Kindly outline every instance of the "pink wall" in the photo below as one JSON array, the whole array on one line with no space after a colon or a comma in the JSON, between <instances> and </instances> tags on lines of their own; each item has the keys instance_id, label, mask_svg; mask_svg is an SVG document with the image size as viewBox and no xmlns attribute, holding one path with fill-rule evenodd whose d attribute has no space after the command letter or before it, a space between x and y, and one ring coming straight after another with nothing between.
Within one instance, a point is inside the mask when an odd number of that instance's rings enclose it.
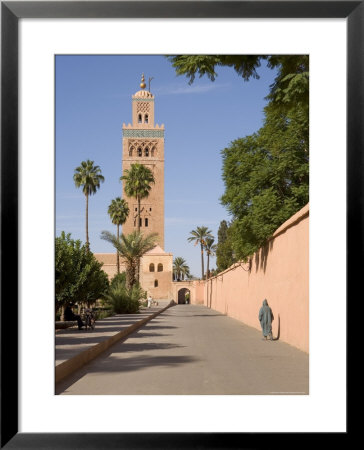
<instances>
[{"instance_id":1,"label":"pink wall","mask_svg":"<svg viewBox=\"0 0 364 450\"><path fill-rule=\"evenodd\" d=\"M306 206L288 220L276 231L266 247L261 249L252 257L250 271L248 263L235 264L207 282L196 283L196 303L203 299L204 305L243 322L248 325L260 330L260 324L258 318L258 313L265 297L273 312L275 318L273 322L273 334L275 338L279 332L279 339L288 343L308 353L309 349L309 203Z\"/></svg>"},{"instance_id":2,"label":"pink wall","mask_svg":"<svg viewBox=\"0 0 364 450\"><path fill-rule=\"evenodd\" d=\"M205 283L202 281L196 281L193 283L194 287L195 294L194 297L194 303L197 304L204 304L205 302Z\"/></svg>"}]
</instances>

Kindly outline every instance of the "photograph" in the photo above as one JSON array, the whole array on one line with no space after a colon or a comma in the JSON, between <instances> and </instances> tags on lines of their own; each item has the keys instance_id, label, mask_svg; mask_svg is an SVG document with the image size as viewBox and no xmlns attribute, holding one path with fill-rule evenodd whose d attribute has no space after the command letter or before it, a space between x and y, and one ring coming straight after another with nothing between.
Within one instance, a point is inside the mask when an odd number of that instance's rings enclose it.
<instances>
[{"instance_id":1,"label":"photograph","mask_svg":"<svg viewBox=\"0 0 364 450\"><path fill-rule=\"evenodd\" d=\"M309 54L141 55L95 54L56 54L54 58L55 90L55 395L309 395Z\"/></svg>"},{"instance_id":2,"label":"photograph","mask_svg":"<svg viewBox=\"0 0 364 450\"><path fill-rule=\"evenodd\" d=\"M1 266L1 448L255 448L274 442L305 442L332 434L336 441L349 438L348 375L349 334L347 304L358 291L363 269L360 254L363 231L363 153L363 1L170 1L1 1Z\"/></svg>"}]
</instances>

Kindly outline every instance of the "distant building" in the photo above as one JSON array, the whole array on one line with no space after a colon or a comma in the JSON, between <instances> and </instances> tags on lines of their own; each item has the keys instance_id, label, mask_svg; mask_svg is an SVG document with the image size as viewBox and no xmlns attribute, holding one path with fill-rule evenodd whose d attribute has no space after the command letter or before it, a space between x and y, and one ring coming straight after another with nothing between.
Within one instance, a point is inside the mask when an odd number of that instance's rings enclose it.
<instances>
[{"instance_id":1,"label":"distant building","mask_svg":"<svg viewBox=\"0 0 364 450\"><path fill-rule=\"evenodd\" d=\"M164 252L164 125L155 124L154 95L145 89L144 74L142 78L141 89L132 96L132 123L127 125L123 124L122 131L122 172L130 168L131 164L138 163L145 165L152 171L155 181L148 197L141 202L140 230L143 234L158 233L158 245L143 257L141 263L140 281L143 288L155 299L172 299L173 254ZM123 181L122 195L129 205L130 213L126 222L122 227L123 234L128 235L137 228L137 200L126 196ZM111 279L116 273L116 254L98 253L94 256L104 264L103 268Z\"/></svg>"}]
</instances>

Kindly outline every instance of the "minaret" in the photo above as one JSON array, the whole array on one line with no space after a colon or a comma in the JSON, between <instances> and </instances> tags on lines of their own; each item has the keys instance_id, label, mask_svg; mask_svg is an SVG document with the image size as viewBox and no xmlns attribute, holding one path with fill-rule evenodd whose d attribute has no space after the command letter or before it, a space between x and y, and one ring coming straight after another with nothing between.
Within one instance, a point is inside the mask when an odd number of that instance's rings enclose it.
<instances>
[{"instance_id":1,"label":"minaret","mask_svg":"<svg viewBox=\"0 0 364 450\"><path fill-rule=\"evenodd\" d=\"M150 192L148 198L142 199L141 206L141 210L140 231L144 234L155 232L159 234L158 244L164 250L164 125L154 124L154 96L147 90L143 73L142 80L140 85L141 89L132 96L132 124L125 125L124 122L122 129L122 173L126 169L130 169L131 164L138 163L145 165L152 171L155 181ZM129 205L130 213L126 222L122 227L123 234L128 234L137 229L137 203L136 199L127 197L125 193L123 180L123 197Z\"/></svg>"}]
</instances>

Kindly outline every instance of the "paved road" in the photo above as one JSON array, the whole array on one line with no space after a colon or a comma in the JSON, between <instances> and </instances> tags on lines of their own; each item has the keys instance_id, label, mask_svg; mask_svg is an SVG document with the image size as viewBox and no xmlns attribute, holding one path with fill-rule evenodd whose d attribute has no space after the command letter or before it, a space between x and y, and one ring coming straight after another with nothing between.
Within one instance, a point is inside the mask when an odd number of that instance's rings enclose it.
<instances>
[{"instance_id":1,"label":"paved road","mask_svg":"<svg viewBox=\"0 0 364 450\"><path fill-rule=\"evenodd\" d=\"M257 330L203 306L185 305L178 305L168 309L123 342L117 343L107 352L85 366L79 371L57 386L57 394L71 395L76 394L108 394L112 395L119 394L165 395L170 394L196 395L211 394L308 394L309 361L308 355L281 341L263 341L261 333Z\"/></svg>"}]
</instances>

